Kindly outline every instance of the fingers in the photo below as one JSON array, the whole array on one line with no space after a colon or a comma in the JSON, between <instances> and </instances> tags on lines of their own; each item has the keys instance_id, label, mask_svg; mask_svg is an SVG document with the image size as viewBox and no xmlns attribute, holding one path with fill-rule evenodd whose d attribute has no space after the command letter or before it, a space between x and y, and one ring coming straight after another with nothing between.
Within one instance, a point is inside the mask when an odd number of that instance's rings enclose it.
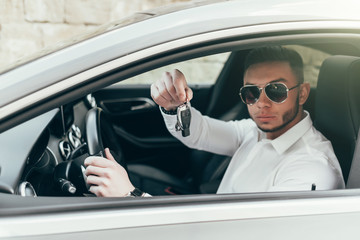
<instances>
[{"instance_id":1,"label":"fingers","mask_svg":"<svg viewBox=\"0 0 360 240\"><path fill-rule=\"evenodd\" d=\"M191 88L187 87L186 86L185 92L186 90L186 100L184 101L190 101L193 97L193 92Z\"/></svg>"},{"instance_id":2,"label":"fingers","mask_svg":"<svg viewBox=\"0 0 360 240\"><path fill-rule=\"evenodd\" d=\"M100 187L96 185L92 185L89 189L89 191L96 195L98 197L105 197L106 195L107 194L103 192Z\"/></svg>"},{"instance_id":3,"label":"fingers","mask_svg":"<svg viewBox=\"0 0 360 240\"><path fill-rule=\"evenodd\" d=\"M105 148L105 155L107 159L112 161L115 162L116 162L115 158L113 157L109 149L110 148Z\"/></svg>"},{"instance_id":4,"label":"fingers","mask_svg":"<svg viewBox=\"0 0 360 240\"><path fill-rule=\"evenodd\" d=\"M159 105L163 107L168 110L173 109L180 105L186 101L190 101L193 96L193 92L188 86L185 77L179 70L175 70L170 73L166 71L163 75L162 78L151 85L151 95L154 101Z\"/></svg>"},{"instance_id":5,"label":"fingers","mask_svg":"<svg viewBox=\"0 0 360 240\"><path fill-rule=\"evenodd\" d=\"M108 189L109 185L110 187L110 182L106 182L107 179L97 178L99 177L93 176L89 176L88 179L90 178L90 181L88 180L87 179L87 183L91 185L89 189L89 191L96 195L98 197L104 197L111 196L111 192ZM96 179L96 181L93 181L93 179ZM92 183L93 182L95 183Z\"/></svg>"},{"instance_id":6,"label":"fingers","mask_svg":"<svg viewBox=\"0 0 360 240\"><path fill-rule=\"evenodd\" d=\"M89 175L87 178L87 183L92 186L109 186L109 182L108 178L103 178L93 175Z\"/></svg>"},{"instance_id":7,"label":"fingers","mask_svg":"<svg viewBox=\"0 0 360 240\"><path fill-rule=\"evenodd\" d=\"M160 106L165 107L163 108L168 109L172 108L172 100L168 100L163 96L161 95L160 91L156 85L156 83L153 83L151 86L151 96L156 103Z\"/></svg>"},{"instance_id":8,"label":"fingers","mask_svg":"<svg viewBox=\"0 0 360 240\"><path fill-rule=\"evenodd\" d=\"M87 157L84 162L86 167L85 173L87 176L92 175L94 175L106 177L112 177L110 176L113 170L116 169L121 173L126 173L126 170L119 164L113 159L112 160L99 157Z\"/></svg>"},{"instance_id":9,"label":"fingers","mask_svg":"<svg viewBox=\"0 0 360 240\"><path fill-rule=\"evenodd\" d=\"M101 196L105 197L116 196L120 197L125 195L134 188L131 182L125 169L119 164L115 160L108 149L105 149L105 153L107 158L92 156L85 159L84 163L86 167L85 174L87 176L86 181L90 187L89 191L93 193L97 196Z\"/></svg>"},{"instance_id":10,"label":"fingers","mask_svg":"<svg viewBox=\"0 0 360 240\"><path fill-rule=\"evenodd\" d=\"M172 77L173 85L176 91L176 95L178 99L180 104L181 104L187 100L187 98L186 89L190 89L189 88L187 85L187 83L184 75L178 70L174 70L173 73Z\"/></svg>"},{"instance_id":11,"label":"fingers","mask_svg":"<svg viewBox=\"0 0 360 240\"><path fill-rule=\"evenodd\" d=\"M87 167L85 171L85 175L90 176L90 175L94 175L104 177L108 177L110 176L110 172L109 172L108 168L99 167L91 165L87 166Z\"/></svg>"},{"instance_id":12,"label":"fingers","mask_svg":"<svg viewBox=\"0 0 360 240\"><path fill-rule=\"evenodd\" d=\"M114 164L113 161L109 161L108 159L102 157L94 156L90 156L85 159L84 163L86 167L92 165L90 166L95 166L103 168L111 167Z\"/></svg>"}]
</instances>

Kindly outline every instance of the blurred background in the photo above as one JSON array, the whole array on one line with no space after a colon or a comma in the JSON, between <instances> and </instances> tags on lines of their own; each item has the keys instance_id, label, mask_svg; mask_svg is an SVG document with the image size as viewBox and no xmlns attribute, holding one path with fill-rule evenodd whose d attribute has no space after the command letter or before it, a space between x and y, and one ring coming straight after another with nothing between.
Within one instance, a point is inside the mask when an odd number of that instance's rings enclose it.
<instances>
[{"instance_id":1,"label":"blurred background","mask_svg":"<svg viewBox=\"0 0 360 240\"><path fill-rule=\"evenodd\" d=\"M75 36L86 35L86 32L92 32L101 25L126 18L137 12L145 12L150 9L165 7L169 5L185 4L189 2L196 2L202 0L0 0L0 71L15 64L19 60L24 58L37 56L40 50L52 46L56 46L58 42L63 42L67 39L74 39ZM131 79L130 83L151 83L161 75L163 71L174 68L177 68L188 74L188 80L193 83L205 83L212 84L230 53L225 53L213 56L209 56L169 66L137 76L136 79ZM303 58L305 67L305 77L312 85L316 85L318 71L323 59L328 56L321 52L315 54L307 48L296 46L291 46L301 54ZM194 65L203 67L194 68ZM201 70L206 68L206 72Z\"/></svg>"},{"instance_id":2,"label":"blurred background","mask_svg":"<svg viewBox=\"0 0 360 240\"><path fill-rule=\"evenodd\" d=\"M22 58L56 43L94 29L98 26L106 23L124 18L136 12L164 6L171 4L180 4L192 0L0 0L0 68L11 64Z\"/></svg>"}]
</instances>

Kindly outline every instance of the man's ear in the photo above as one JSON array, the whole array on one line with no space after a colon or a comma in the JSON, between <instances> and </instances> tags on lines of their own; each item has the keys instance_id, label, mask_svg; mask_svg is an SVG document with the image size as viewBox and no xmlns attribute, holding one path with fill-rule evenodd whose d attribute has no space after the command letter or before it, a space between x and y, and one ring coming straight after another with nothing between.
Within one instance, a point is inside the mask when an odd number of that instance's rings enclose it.
<instances>
[{"instance_id":1,"label":"man's ear","mask_svg":"<svg viewBox=\"0 0 360 240\"><path fill-rule=\"evenodd\" d=\"M308 83L304 83L300 85L299 100L299 105L304 105L310 93L310 84Z\"/></svg>"}]
</instances>

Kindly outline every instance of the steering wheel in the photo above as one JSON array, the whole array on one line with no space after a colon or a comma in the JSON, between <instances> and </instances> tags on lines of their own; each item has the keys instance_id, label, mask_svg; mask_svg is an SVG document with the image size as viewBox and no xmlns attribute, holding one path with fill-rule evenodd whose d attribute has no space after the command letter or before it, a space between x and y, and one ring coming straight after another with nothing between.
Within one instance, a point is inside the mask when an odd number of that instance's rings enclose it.
<instances>
[{"instance_id":1,"label":"steering wheel","mask_svg":"<svg viewBox=\"0 0 360 240\"><path fill-rule=\"evenodd\" d=\"M89 155L101 156L105 157L105 153L104 150L107 146L111 151L116 161L126 169L126 164L122 152L119 140L112 126L111 122L108 118L106 114L102 109L98 107L94 107L87 112L85 125L86 127L86 140L88 148Z\"/></svg>"},{"instance_id":2,"label":"steering wheel","mask_svg":"<svg viewBox=\"0 0 360 240\"><path fill-rule=\"evenodd\" d=\"M122 153L119 141L117 136L114 132L111 122L107 117L104 111L101 108L95 107L88 111L85 122L86 126L86 141L89 155L105 156L104 146L109 147L116 161L126 169L126 165ZM73 194L81 196L86 193L89 194L88 190L89 186L86 184L86 180L84 162L86 156L82 155L70 160L59 163L54 170L54 181L59 186L63 193L69 195L73 195Z\"/></svg>"}]
</instances>

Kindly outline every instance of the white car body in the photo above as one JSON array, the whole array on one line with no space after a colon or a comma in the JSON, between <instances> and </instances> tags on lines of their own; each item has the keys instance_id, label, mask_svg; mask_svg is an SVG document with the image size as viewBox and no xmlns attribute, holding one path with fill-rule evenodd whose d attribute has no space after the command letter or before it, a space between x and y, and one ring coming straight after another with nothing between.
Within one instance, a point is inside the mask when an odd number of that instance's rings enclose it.
<instances>
[{"instance_id":1,"label":"white car body","mask_svg":"<svg viewBox=\"0 0 360 240\"><path fill-rule=\"evenodd\" d=\"M360 1L308 1L304 0L292 1L279 0L269 1L239 1L222 1L190 7L157 15L150 12L142 14L148 19L112 29L6 71L0 75L0 130L4 135L11 128L28 120L51 117L52 109L59 103L66 101L67 93L85 94L141 72L148 67L147 59L153 58L160 63L166 60L166 53L190 48L186 54L191 55L191 46L197 45L204 50L214 47L220 49L236 44L243 48L254 46L262 42L296 42L300 40L311 42L325 37L334 41L341 38L360 49ZM110 198L22 197L16 194L0 193L0 239L133 239L217 239L221 238L262 239L358 239L357 223L360 219L360 192L357 188L344 190L216 195L158 196L144 199ZM16 158L16 148L0 159L1 171L0 180L9 170L5 164L5 159ZM116 70L121 69L116 80L111 78L94 81L97 76ZM0 152L8 148L5 141L1 141ZM8 137L16 142L16 136ZM165 58L155 58L162 54ZM56 96L54 101L50 96Z\"/></svg>"}]
</instances>

